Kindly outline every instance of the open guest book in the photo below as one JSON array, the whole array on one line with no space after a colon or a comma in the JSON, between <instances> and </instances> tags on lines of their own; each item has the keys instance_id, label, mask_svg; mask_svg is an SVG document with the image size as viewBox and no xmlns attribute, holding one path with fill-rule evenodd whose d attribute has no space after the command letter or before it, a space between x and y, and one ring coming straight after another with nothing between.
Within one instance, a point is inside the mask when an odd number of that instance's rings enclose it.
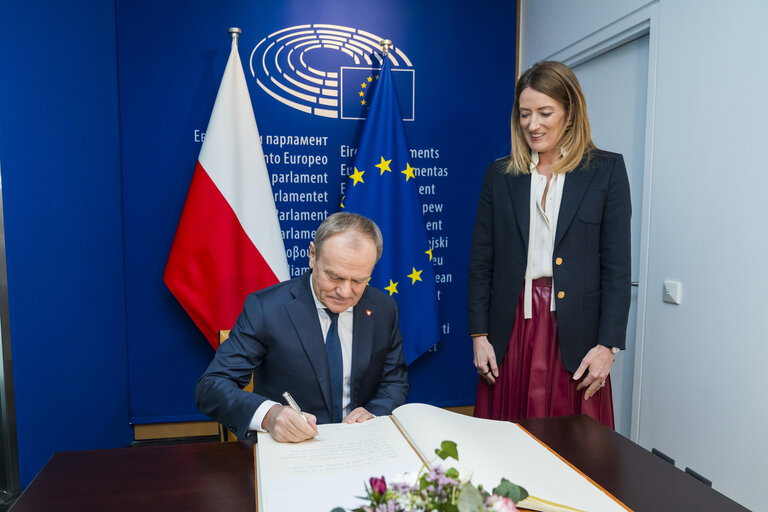
<instances>
[{"instance_id":1,"label":"open guest book","mask_svg":"<svg viewBox=\"0 0 768 512\"><path fill-rule=\"evenodd\" d=\"M389 483L405 480L407 474L416 475L425 464L469 469L473 471L472 482L489 490L498 485L502 477L526 488L531 496L518 504L519 508L544 512L609 512L630 510L572 467L517 424L509 422L479 419L451 412L424 404L407 404L396 409L391 416L378 417L363 423L350 425L336 424L320 425L317 439L297 444L275 442L269 434L259 433L255 447L259 512L309 511L329 512L335 507L350 509L364 504L365 487L370 477L384 476ZM459 462L439 459L433 451L446 439L457 443Z\"/></svg>"}]
</instances>

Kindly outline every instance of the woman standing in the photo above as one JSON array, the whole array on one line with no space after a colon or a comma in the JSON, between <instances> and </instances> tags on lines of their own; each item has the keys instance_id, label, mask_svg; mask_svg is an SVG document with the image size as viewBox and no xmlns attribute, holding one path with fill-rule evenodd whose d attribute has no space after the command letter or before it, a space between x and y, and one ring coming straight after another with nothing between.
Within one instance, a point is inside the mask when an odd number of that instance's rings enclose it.
<instances>
[{"instance_id":1,"label":"woman standing","mask_svg":"<svg viewBox=\"0 0 768 512\"><path fill-rule=\"evenodd\" d=\"M575 74L563 63L548 61L534 65L518 79L512 118L512 155L489 165L478 205L469 269L469 328L474 347L474 363L480 376L475 413L479 417L508 420L585 413L613 428L613 409L609 374L616 353L624 347L630 296L630 192L623 156L596 149L591 139L585 99Z\"/></svg>"}]
</instances>

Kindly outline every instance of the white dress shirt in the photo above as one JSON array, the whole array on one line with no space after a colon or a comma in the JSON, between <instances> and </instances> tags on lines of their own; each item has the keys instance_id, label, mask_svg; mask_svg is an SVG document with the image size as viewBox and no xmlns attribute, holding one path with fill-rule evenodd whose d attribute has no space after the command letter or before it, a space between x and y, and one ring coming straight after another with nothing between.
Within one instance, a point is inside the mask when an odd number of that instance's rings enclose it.
<instances>
[{"instance_id":1,"label":"white dress shirt","mask_svg":"<svg viewBox=\"0 0 768 512\"><path fill-rule=\"evenodd\" d=\"M352 354L353 322L353 307L351 307L339 314L338 321L338 330L342 353L343 375L342 418L350 413L351 391L350 383ZM270 408L279 403L271 400L265 400L257 409L249 425L250 430L263 431L262 422ZM310 285L312 294L322 331L323 339L325 340L331 324L331 319L325 310L326 306L319 301L315 293L312 285ZM299 407L303 404L298 403Z\"/></svg>"},{"instance_id":2,"label":"white dress shirt","mask_svg":"<svg viewBox=\"0 0 768 512\"><path fill-rule=\"evenodd\" d=\"M547 177L538 173L536 168L539 162L538 152L532 151L531 175L529 241L525 279L524 296L524 318L529 320L532 316L532 281L536 278L553 276L552 262L558 217L566 175L563 173L553 174L549 180L549 186L547 190ZM555 311L554 288L553 283L550 301L550 310ZM545 188L548 196L542 201Z\"/></svg>"}]
</instances>

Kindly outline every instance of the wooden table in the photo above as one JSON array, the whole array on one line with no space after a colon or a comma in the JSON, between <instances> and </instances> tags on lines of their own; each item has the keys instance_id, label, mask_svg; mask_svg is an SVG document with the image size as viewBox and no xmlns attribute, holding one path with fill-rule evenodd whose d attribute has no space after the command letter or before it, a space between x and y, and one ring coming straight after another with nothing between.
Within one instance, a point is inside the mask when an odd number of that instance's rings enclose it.
<instances>
[{"instance_id":1,"label":"wooden table","mask_svg":"<svg viewBox=\"0 0 768 512\"><path fill-rule=\"evenodd\" d=\"M691 476L587 416L574 416L520 421L519 424L621 501L636 512L703 512L750 511Z\"/></svg>"},{"instance_id":2,"label":"wooden table","mask_svg":"<svg viewBox=\"0 0 768 512\"><path fill-rule=\"evenodd\" d=\"M255 484L252 440L236 442L130 448L56 453L18 499L10 512L51 511L159 511L186 512L226 510L232 512L255 510ZM520 424L604 488L637 512L692 511L749 511L743 507L635 444L586 416L524 420Z\"/></svg>"},{"instance_id":3,"label":"wooden table","mask_svg":"<svg viewBox=\"0 0 768 512\"><path fill-rule=\"evenodd\" d=\"M15 512L41 511L72 512L100 511L109 512L129 511L142 512L160 511L169 512L224 511L235 512L255 510L255 484L252 442L237 442L141 447L56 453L21 495L11 510Z\"/></svg>"}]
</instances>

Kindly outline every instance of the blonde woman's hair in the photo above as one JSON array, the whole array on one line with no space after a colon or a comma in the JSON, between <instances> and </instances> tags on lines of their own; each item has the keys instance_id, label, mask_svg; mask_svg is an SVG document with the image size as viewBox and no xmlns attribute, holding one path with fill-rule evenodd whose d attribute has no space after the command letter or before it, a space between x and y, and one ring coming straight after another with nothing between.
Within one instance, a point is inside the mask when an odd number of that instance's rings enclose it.
<instances>
[{"instance_id":1,"label":"blonde woman's hair","mask_svg":"<svg viewBox=\"0 0 768 512\"><path fill-rule=\"evenodd\" d=\"M517 82L511 122L511 153L506 172L513 174L529 174L531 162L531 150L526 141L520 122L519 102L522 91L529 87L552 98L562 104L566 112L566 122L565 129L558 144L564 156L555 163L553 173L563 173L572 171L577 167L584 156L588 160L592 150L597 149L591 139L590 128L585 99L578 80L572 70L563 63L555 61L544 61L535 64L521 75Z\"/></svg>"}]
</instances>

